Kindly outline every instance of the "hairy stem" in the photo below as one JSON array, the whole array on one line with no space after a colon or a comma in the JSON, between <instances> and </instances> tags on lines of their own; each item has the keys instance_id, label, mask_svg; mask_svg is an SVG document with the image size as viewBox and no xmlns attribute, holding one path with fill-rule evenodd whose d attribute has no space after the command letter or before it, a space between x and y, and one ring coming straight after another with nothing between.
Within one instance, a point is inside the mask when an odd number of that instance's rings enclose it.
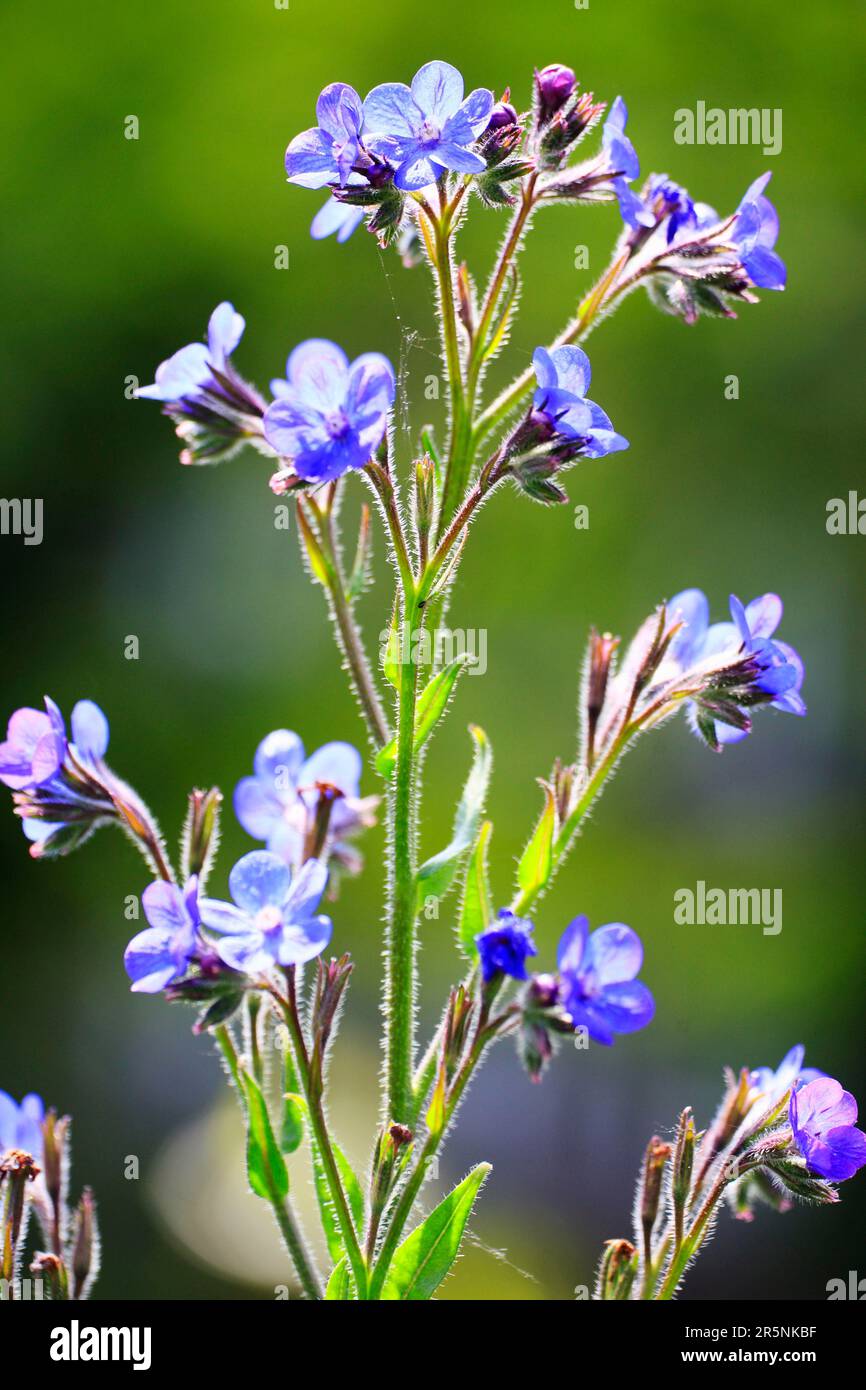
<instances>
[{"instance_id":1,"label":"hairy stem","mask_svg":"<svg viewBox=\"0 0 866 1390\"><path fill-rule=\"evenodd\" d=\"M344 1246L352 1271L359 1299L363 1301L367 1296L367 1268L363 1257L331 1143L320 1092L313 1084L309 1055L298 1010L294 966L286 970L288 992L285 998L276 990L272 991L287 1025L292 1040L296 1063L306 1101L312 1131L320 1156Z\"/></svg>"},{"instance_id":2,"label":"hairy stem","mask_svg":"<svg viewBox=\"0 0 866 1390\"><path fill-rule=\"evenodd\" d=\"M293 1263L300 1282L308 1298L319 1301L323 1296L320 1281L289 1197L282 1199L275 1191L269 1199L276 1221ZM231 1033L226 1025L221 1025L213 1030L215 1039L225 1060L229 1073L242 1104L244 1095L237 1052Z\"/></svg>"},{"instance_id":3,"label":"hairy stem","mask_svg":"<svg viewBox=\"0 0 866 1390\"><path fill-rule=\"evenodd\" d=\"M298 499L299 522L306 527L305 539L309 547L311 536L317 547L321 562L323 582L334 621L339 645L344 658L352 687L357 698L371 738L377 749L390 739L390 730L379 696L360 633L346 589L334 527L332 510L321 511L310 498L314 522L306 516L303 502Z\"/></svg>"}]
</instances>

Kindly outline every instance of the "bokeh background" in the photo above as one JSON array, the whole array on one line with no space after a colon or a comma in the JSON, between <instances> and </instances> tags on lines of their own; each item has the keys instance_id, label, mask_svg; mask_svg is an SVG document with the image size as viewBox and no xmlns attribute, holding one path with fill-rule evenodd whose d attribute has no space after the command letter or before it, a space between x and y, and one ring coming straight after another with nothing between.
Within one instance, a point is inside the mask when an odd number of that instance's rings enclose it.
<instances>
[{"instance_id":1,"label":"bokeh background","mask_svg":"<svg viewBox=\"0 0 866 1390\"><path fill-rule=\"evenodd\" d=\"M126 399L127 377L148 381L161 358L202 333L213 305L230 297L249 321L238 365L264 384L301 338L334 335L351 353L378 348L406 366L415 422L442 423L444 404L423 401L423 377L438 369L428 280L359 232L347 246L311 242L307 227L322 198L284 184L281 153L291 135L310 125L319 88L340 77L363 91L438 56L459 64L468 81L528 100L532 66L564 60L599 97L625 93L643 170L666 170L720 209L732 208L755 175L771 166L790 288L729 321L683 327L635 296L591 339L594 389L632 449L570 475L571 506L550 512L505 494L482 514L454 596L453 625L487 630L488 672L465 681L428 760L424 850L442 846L469 757L468 721L484 725L497 754L492 795L497 896L502 900L538 803L534 779L574 748L576 686L589 623L629 633L660 597L697 583L724 617L728 595L778 590L786 600L784 635L806 656L808 720L765 715L747 744L715 758L676 721L631 754L536 918L542 965L571 915L630 922L642 935L659 1014L650 1030L607 1049L561 1055L542 1086L530 1086L506 1045L478 1079L441 1167L443 1184L483 1157L495 1165L468 1250L444 1298L566 1299L591 1278L601 1240L628 1232L634 1176L648 1135L667 1132L686 1101L705 1122L718 1100L723 1066L777 1062L792 1042L863 1097L863 537L827 535L826 502L862 485L863 392L856 351L862 296L862 171L850 137L864 55L856 5L682 4L665 17L637 1L422 5L211 0L128 8L100 1L86 8L22 7L7 16L3 496L44 497L46 534L40 548L3 536L3 707L91 696L111 715L113 765L141 790L174 840L191 785L234 787L264 732L283 725L300 730L310 749L331 738L363 739L353 702L343 689L321 599L303 576L294 534L275 531L267 465L251 454L215 470L182 470L170 428L154 407ZM17 1095L33 1088L75 1118L75 1183L91 1182L100 1200L105 1262L97 1294L126 1298L271 1297L286 1267L261 1204L243 1189L241 1122L207 1038L193 1039L184 1009L129 994L122 966L125 898L147 882L131 847L108 831L66 862L33 865L8 807L2 823L3 949L0 971L0 1085ZM750 1227L727 1219L687 1282L688 1298L822 1299L827 1280L863 1267L864 1179L832 1210L761 1213ZM369 834L365 875L346 887L335 913L337 943L359 962L334 1069L334 1114L349 1153L366 1166L378 1055L382 832ZM549 210L525 250L522 315L493 385L553 336L590 282L574 258L583 243L597 274L619 226L616 208ZM783 109L783 153L768 161L756 147L675 147L673 111L696 104ZM712 886L783 889L784 930L674 925L673 893L702 879ZM423 928L425 1029L458 968L447 915ZM504 223L477 208L460 246L477 273L488 266ZM215 890L250 842L228 813ZM377 584L363 604L368 635L384 626L387 602L380 545ZM575 504L590 507L589 530L574 529ZM740 377L739 400L724 399L727 375ZM126 116L139 117L140 139L123 138ZM140 660L123 658L130 634L140 638ZM290 269L274 269L277 246L290 248Z\"/></svg>"}]
</instances>

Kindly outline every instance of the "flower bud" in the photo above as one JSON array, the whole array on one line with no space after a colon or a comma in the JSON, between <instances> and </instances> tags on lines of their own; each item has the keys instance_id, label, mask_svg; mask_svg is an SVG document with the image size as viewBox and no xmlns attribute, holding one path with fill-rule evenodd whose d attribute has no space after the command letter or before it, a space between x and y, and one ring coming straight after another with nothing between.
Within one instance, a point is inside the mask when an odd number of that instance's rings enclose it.
<instances>
[{"instance_id":1,"label":"flower bud","mask_svg":"<svg viewBox=\"0 0 866 1390\"><path fill-rule=\"evenodd\" d=\"M542 70L535 72L535 91L537 106L537 119L539 126L547 123L552 117L571 97L576 90L577 82L573 70L561 64L556 63L545 66Z\"/></svg>"},{"instance_id":2,"label":"flower bud","mask_svg":"<svg viewBox=\"0 0 866 1390\"><path fill-rule=\"evenodd\" d=\"M624 1239L606 1241L598 1277L597 1292L600 1299L604 1301L627 1301L637 1272L638 1262L637 1251L632 1243Z\"/></svg>"},{"instance_id":3,"label":"flower bud","mask_svg":"<svg viewBox=\"0 0 866 1390\"><path fill-rule=\"evenodd\" d=\"M182 837L182 876L184 883L196 875L200 889L206 880L219 843L219 823L222 794L216 786L208 791L195 790L189 794L188 810Z\"/></svg>"},{"instance_id":4,"label":"flower bud","mask_svg":"<svg viewBox=\"0 0 866 1390\"><path fill-rule=\"evenodd\" d=\"M89 1188L84 1188L76 1213L71 1257L72 1287L72 1298L78 1300L86 1298L89 1290L98 1272L99 1262L99 1240L95 1209L95 1203L92 1192Z\"/></svg>"}]
</instances>

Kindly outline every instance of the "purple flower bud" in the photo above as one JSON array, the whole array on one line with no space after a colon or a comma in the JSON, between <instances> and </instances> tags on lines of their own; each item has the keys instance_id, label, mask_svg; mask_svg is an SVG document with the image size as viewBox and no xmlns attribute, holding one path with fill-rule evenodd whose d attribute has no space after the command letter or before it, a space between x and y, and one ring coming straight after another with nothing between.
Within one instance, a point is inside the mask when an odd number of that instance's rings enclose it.
<instances>
[{"instance_id":1,"label":"purple flower bud","mask_svg":"<svg viewBox=\"0 0 866 1390\"><path fill-rule=\"evenodd\" d=\"M518 114L515 108L507 99L507 93L493 107L487 128L487 132L514 126L518 120Z\"/></svg>"},{"instance_id":2,"label":"purple flower bud","mask_svg":"<svg viewBox=\"0 0 866 1390\"><path fill-rule=\"evenodd\" d=\"M539 106L539 118L545 122L568 101L576 89L577 83L574 71L561 64L555 63L546 66L535 74L535 83Z\"/></svg>"}]
</instances>

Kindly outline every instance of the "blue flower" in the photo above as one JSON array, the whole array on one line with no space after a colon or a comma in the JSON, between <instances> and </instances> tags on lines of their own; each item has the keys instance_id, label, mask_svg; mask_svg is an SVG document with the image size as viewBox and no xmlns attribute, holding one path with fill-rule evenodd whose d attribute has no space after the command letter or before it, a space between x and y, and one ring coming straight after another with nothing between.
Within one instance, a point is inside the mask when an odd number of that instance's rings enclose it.
<instances>
[{"instance_id":1,"label":"blue flower","mask_svg":"<svg viewBox=\"0 0 866 1390\"><path fill-rule=\"evenodd\" d=\"M83 836L101 817L112 810L110 800L101 813L97 804L100 788L88 784L89 773L99 776L109 740L109 724L102 710L91 700L78 700L71 714L71 741L67 737L64 718L57 704L45 696L46 712L25 708L15 711L9 722L6 742L0 746L0 780L12 789L25 836L31 843L31 856L38 857L46 852L67 825L74 822ZM47 805L51 807L51 818L31 812ZM66 806L77 813L65 822L62 814ZM90 818L81 814L82 810L90 811Z\"/></svg>"},{"instance_id":2,"label":"blue flower","mask_svg":"<svg viewBox=\"0 0 866 1390\"><path fill-rule=\"evenodd\" d=\"M330 184L341 186L363 184L365 180L362 174L353 168L361 155L362 102L357 92L349 84L333 83L326 86L318 98L316 110L319 126L301 133L292 140L286 152L285 165L288 181L307 188L317 189Z\"/></svg>"},{"instance_id":3,"label":"blue flower","mask_svg":"<svg viewBox=\"0 0 866 1390\"><path fill-rule=\"evenodd\" d=\"M395 381L392 367L385 357L377 353L365 353L350 364L342 349L328 340L311 339L298 346L287 359L287 379L273 381L270 388L277 399L266 410L263 423L266 440L279 456L291 459L298 476L308 481L320 482L333 480L352 468L362 468L371 458L385 434L389 411L394 399Z\"/></svg>"},{"instance_id":4,"label":"blue flower","mask_svg":"<svg viewBox=\"0 0 866 1390\"><path fill-rule=\"evenodd\" d=\"M377 798L359 798L359 785L362 761L357 749L345 742L328 742L307 759L302 741L296 733L283 729L268 734L258 747L254 760L254 775L240 780L235 790L234 809L241 826L254 838L265 842L268 850L293 866L302 863L305 843L321 794L334 795L328 826L328 852L352 868L352 853L344 838L362 827L372 824Z\"/></svg>"},{"instance_id":5,"label":"blue flower","mask_svg":"<svg viewBox=\"0 0 866 1390\"><path fill-rule=\"evenodd\" d=\"M136 396L174 404L195 403L202 391L220 394L222 389L213 376L214 371L224 375L229 365L229 357L239 343L246 323L229 302L222 302L212 313L208 325L207 344L196 342L183 347L157 367L154 384L137 389Z\"/></svg>"},{"instance_id":6,"label":"blue flower","mask_svg":"<svg viewBox=\"0 0 866 1390\"><path fill-rule=\"evenodd\" d=\"M709 625L709 603L701 590L691 589L676 595L668 605L668 616L684 624L670 645L666 658L684 672L695 671L709 676L714 672L746 664L745 679L750 689L760 693L765 702L780 710L802 716L806 714L806 706L799 692L804 678L804 665L798 653L785 642L770 639L781 621L783 605L778 595L769 593L755 599L745 607L736 596L731 596L730 605L733 621ZM717 719L714 726L719 744L739 742L748 735L751 727L739 728ZM690 701L689 716L693 724L697 715L694 703Z\"/></svg>"},{"instance_id":7,"label":"blue flower","mask_svg":"<svg viewBox=\"0 0 866 1390\"><path fill-rule=\"evenodd\" d=\"M587 916L580 915L566 929L557 948L561 1004L575 1028L586 1027L590 1037L601 1044L612 1045L616 1033L631 1033L644 1027L652 1020L655 1010L653 997L648 988L635 978L642 966L643 950L639 937L627 926L617 923L605 925L590 934Z\"/></svg>"},{"instance_id":8,"label":"blue flower","mask_svg":"<svg viewBox=\"0 0 866 1390\"><path fill-rule=\"evenodd\" d=\"M4 1091L0 1090L0 1156L14 1149L27 1153L41 1163L43 1148L42 1124L44 1120L45 1110L43 1102L38 1095L31 1093L25 1096L19 1105Z\"/></svg>"},{"instance_id":9,"label":"blue flower","mask_svg":"<svg viewBox=\"0 0 866 1390\"><path fill-rule=\"evenodd\" d=\"M45 712L27 707L16 710L9 719L6 741L0 745L0 781L13 790L32 789L50 781L59 771L66 753L66 735L63 717L55 702L45 696Z\"/></svg>"},{"instance_id":10,"label":"blue flower","mask_svg":"<svg viewBox=\"0 0 866 1390\"><path fill-rule=\"evenodd\" d=\"M234 905L211 899L202 899L199 905L201 921L212 930L225 935L215 948L222 960L232 968L249 973L258 973L276 964L286 967L313 960L328 945L332 932L332 922L327 916L316 914L327 880L327 869L318 859L307 860L293 880L289 869L281 859L267 851L252 851L237 862L230 873L229 886Z\"/></svg>"},{"instance_id":11,"label":"blue flower","mask_svg":"<svg viewBox=\"0 0 866 1390\"><path fill-rule=\"evenodd\" d=\"M142 895L142 905L149 927L136 935L128 944L124 957L124 965L132 983L132 992L156 993L184 975L197 952L200 919L197 904L197 880L194 876L183 890L173 883L160 880L150 884Z\"/></svg>"},{"instance_id":12,"label":"blue flower","mask_svg":"<svg viewBox=\"0 0 866 1390\"><path fill-rule=\"evenodd\" d=\"M777 1069L764 1066L752 1070L750 1074L751 1085L757 1099L761 1099L771 1105L778 1103L791 1087L798 1090L813 1080L823 1077L824 1073L814 1068L803 1068L802 1064L805 1053L804 1045L796 1045L788 1051Z\"/></svg>"},{"instance_id":13,"label":"blue flower","mask_svg":"<svg viewBox=\"0 0 866 1390\"><path fill-rule=\"evenodd\" d=\"M655 225L655 217L644 205L641 199L628 187L628 183L639 176L640 168L638 157L631 142L624 132L628 117L627 107L622 97L618 96L613 103L602 130L602 150L606 158L607 168L613 176L611 185L617 197L623 221L635 228L640 226L651 227Z\"/></svg>"},{"instance_id":14,"label":"blue flower","mask_svg":"<svg viewBox=\"0 0 866 1390\"><path fill-rule=\"evenodd\" d=\"M527 919L519 918L506 908L498 913L497 922L475 936L475 941L479 951L483 979L487 984L500 973L523 981L528 978L525 964L527 957L537 955L537 950L531 938L533 923Z\"/></svg>"},{"instance_id":15,"label":"blue flower","mask_svg":"<svg viewBox=\"0 0 866 1390\"><path fill-rule=\"evenodd\" d=\"M778 236L779 220L775 207L762 193L771 177L771 172L761 176L750 186L739 205L729 239L738 250L743 267L754 285L759 288L782 290L786 283L786 266L773 250Z\"/></svg>"},{"instance_id":16,"label":"blue flower","mask_svg":"<svg viewBox=\"0 0 866 1390\"><path fill-rule=\"evenodd\" d=\"M810 1170L833 1182L847 1180L866 1164L866 1134L856 1127L858 1110L855 1098L844 1090L837 1080L823 1076L792 1092L789 1109L789 1117L796 1143Z\"/></svg>"},{"instance_id":17,"label":"blue flower","mask_svg":"<svg viewBox=\"0 0 866 1390\"><path fill-rule=\"evenodd\" d=\"M545 417L556 434L581 443L580 453L594 459L629 447L628 441L614 431L611 421L599 406L585 398L591 377L590 361L583 350L574 346L563 346L549 351L540 347L534 351L533 360L538 386L534 396L534 411Z\"/></svg>"},{"instance_id":18,"label":"blue flower","mask_svg":"<svg viewBox=\"0 0 866 1390\"><path fill-rule=\"evenodd\" d=\"M448 63L433 61L423 66L413 78L411 88L401 83L384 83L370 91L363 105L365 140L371 150L385 157L396 166L394 181L398 188L415 191L435 183L446 169L475 175L486 168L484 159L469 148L487 128L494 103L492 91L477 88L464 100L464 81L458 70Z\"/></svg>"},{"instance_id":19,"label":"blue flower","mask_svg":"<svg viewBox=\"0 0 866 1390\"><path fill-rule=\"evenodd\" d=\"M364 214L363 208L342 203L337 199L330 197L313 219L311 226L311 236L315 239L322 239L335 234L338 243L343 243L349 238L363 220Z\"/></svg>"}]
</instances>

